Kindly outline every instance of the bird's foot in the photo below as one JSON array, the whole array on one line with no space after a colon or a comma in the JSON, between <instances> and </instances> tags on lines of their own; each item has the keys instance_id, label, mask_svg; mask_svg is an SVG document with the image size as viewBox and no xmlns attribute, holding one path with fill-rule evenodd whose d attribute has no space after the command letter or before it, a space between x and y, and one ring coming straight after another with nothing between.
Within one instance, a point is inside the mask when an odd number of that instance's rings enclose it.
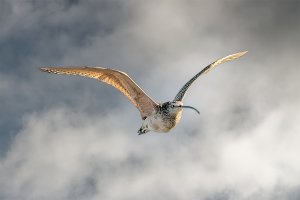
<instances>
[{"instance_id":1,"label":"bird's foot","mask_svg":"<svg viewBox=\"0 0 300 200\"><path fill-rule=\"evenodd\" d=\"M144 134L148 132L148 130L144 128L140 128L138 131L138 135Z\"/></svg>"}]
</instances>

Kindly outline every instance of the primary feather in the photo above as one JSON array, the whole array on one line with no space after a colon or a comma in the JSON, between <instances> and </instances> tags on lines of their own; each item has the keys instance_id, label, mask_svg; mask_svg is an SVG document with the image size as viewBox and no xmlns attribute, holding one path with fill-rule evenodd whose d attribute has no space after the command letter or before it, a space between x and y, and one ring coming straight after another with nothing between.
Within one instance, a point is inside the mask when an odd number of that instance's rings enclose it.
<instances>
[{"instance_id":1,"label":"primary feather","mask_svg":"<svg viewBox=\"0 0 300 200\"><path fill-rule=\"evenodd\" d=\"M78 75L96 79L103 82L113 86L125 95L137 108L140 112L143 119L148 116L155 110L155 108L158 104L149 97L130 77L125 73L121 71L111 69L99 67L45 67L40 69L41 71L51 73L57 74Z\"/></svg>"},{"instance_id":2,"label":"primary feather","mask_svg":"<svg viewBox=\"0 0 300 200\"><path fill-rule=\"evenodd\" d=\"M187 82L180 90L177 94L174 99L174 101L182 101L184 97L185 94L194 81L202 74L204 73L205 74L209 72L210 70L219 65L228 61L230 61L238 58L242 56L248 52L246 51L242 52L241 52L233 54L227 56L217 60L210 64L206 67L203 69Z\"/></svg>"}]
</instances>

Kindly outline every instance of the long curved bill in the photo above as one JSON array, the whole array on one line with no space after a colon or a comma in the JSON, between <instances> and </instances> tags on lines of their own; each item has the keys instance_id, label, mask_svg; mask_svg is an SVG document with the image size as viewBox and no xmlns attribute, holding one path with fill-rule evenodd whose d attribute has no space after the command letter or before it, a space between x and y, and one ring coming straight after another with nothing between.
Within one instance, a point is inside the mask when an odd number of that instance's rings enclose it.
<instances>
[{"instance_id":1,"label":"long curved bill","mask_svg":"<svg viewBox=\"0 0 300 200\"><path fill-rule=\"evenodd\" d=\"M179 106L177 107L185 108L189 108L194 110L199 114L201 113L195 108L191 106Z\"/></svg>"}]
</instances>

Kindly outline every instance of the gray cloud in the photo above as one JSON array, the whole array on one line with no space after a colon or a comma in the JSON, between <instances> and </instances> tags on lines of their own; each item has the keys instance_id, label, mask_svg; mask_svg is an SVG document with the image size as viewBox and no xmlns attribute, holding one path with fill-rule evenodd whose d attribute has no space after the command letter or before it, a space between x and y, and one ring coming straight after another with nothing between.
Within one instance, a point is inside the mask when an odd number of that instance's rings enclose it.
<instances>
[{"instance_id":1,"label":"gray cloud","mask_svg":"<svg viewBox=\"0 0 300 200\"><path fill-rule=\"evenodd\" d=\"M0 198L7 199L299 199L299 193L299 125L300 116L297 112L300 100L297 60L299 49L299 1L208 1L191 1L183 3L179 1L151 2L127 1L52 1L42 3L37 1L1 0L0 13L0 131ZM96 65L107 66L125 71L151 95L160 102L172 99L183 84L203 67L215 59L242 50L250 50L245 57L220 67L199 79L187 95L185 103L200 108L200 117L187 110L177 128L170 134L151 134L141 137L135 134L141 123L138 113L128 100L110 87L96 82L78 77L55 76L39 73L37 67L51 65Z\"/></svg>"}]
</instances>

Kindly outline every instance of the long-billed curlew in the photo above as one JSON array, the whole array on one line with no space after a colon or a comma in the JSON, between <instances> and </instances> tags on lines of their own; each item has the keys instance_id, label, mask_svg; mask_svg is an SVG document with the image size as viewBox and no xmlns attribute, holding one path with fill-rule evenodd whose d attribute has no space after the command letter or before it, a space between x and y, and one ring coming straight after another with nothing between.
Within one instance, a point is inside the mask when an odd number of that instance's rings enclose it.
<instances>
[{"instance_id":1,"label":"long-billed curlew","mask_svg":"<svg viewBox=\"0 0 300 200\"><path fill-rule=\"evenodd\" d=\"M182 101L186 92L191 85L201 74L210 72L209 71L213 68L225 62L233 60L244 55L248 51L244 51L224 57L210 64L198 73L183 86L172 101L168 101L163 103L157 103L148 96L127 74L121 71L106 68L98 67L45 67L40 69L41 71L51 73L57 74L78 75L96 79L111 85L127 96L130 100L140 112L143 122L141 127L138 131L139 135L150 131L161 132L168 132L177 125L181 118L182 110L184 108L189 108L194 109L198 114L199 112L196 108L189 106L184 106Z\"/></svg>"}]
</instances>

